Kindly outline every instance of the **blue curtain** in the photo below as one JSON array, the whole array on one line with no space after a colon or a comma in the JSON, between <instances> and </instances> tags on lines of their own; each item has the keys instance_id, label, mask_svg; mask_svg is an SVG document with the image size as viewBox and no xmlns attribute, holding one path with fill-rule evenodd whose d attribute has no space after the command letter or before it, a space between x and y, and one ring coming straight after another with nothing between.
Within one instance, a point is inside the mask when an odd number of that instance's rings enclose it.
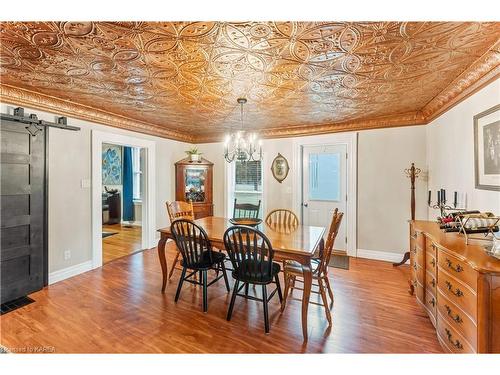
<instances>
[{"instance_id":1,"label":"blue curtain","mask_svg":"<svg viewBox=\"0 0 500 375\"><path fill-rule=\"evenodd\" d=\"M132 147L124 147L123 154L123 221L134 221L135 217L134 216L133 193L133 175L132 152Z\"/></svg>"}]
</instances>

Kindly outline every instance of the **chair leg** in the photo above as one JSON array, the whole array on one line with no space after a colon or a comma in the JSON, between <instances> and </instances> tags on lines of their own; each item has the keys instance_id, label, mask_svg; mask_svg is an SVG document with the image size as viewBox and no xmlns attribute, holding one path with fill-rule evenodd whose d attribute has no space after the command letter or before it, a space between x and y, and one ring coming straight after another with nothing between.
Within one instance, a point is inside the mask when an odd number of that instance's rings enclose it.
<instances>
[{"instance_id":1,"label":"chair leg","mask_svg":"<svg viewBox=\"0 0 500 375\"><path fill-rule=\"evenodd\" d=\"M245 296L248 296L249 287L249 283L246 283L245 286Z\"/></svg>"},{"instance_id":2,"label":"chair leg","mask_svg":"<svg viewBox=\"0 0 500 375\"><path fill-rule=\"evenodd\" d=\"M290 292L293 293L293 290L295 287L296 276L291 276L291 281Z\"/></svg>"},{"instance_id":3,"label":"chair leg","mask_svg":"<svg viewBox=\"0 0 500 375\"><path fill-rule=\"evenodd\" d=\"M291 277L288 274L284 273L285 283L285 288L283 298L283 300L281 304L281 311L283 312L286 306L286 303L287 299L290 289L290 281Z\"/></svg>"},{"instance_id":4,"label":"chair leg","mask_svg":"<svg viewBox=\"0 0 500 375\"><path fill-rule=\"evenodd\" d=\"M324 284L324 280L321 279L323 278L319 278L318 281L319 289L323 303L325 310L326 316L330 327L332 324L332 323L330 311L328 304L328 300L327 298Z\"/></svg>"},{"instance_id":5,"label":"chair leg","mask_svg":"<svg viewBox=\"0 0 500 375\"><path fill-rule=\"evenodd\" d=\"M283 297L282 293L281 288L279 277L279 276L277 273L275 276L275 281L277 289L277 291L280 303L284 302L283 301Z\"/></svg>"},{"instance_id":6,"label":"chair leg","mask_svg":"<svg viewBox=\"0 0 500 375\"><path fill-rule=\"evenodd\" d=\"M183 283L185 278L186 272L186 267L183 267L181 276L179 280L178 286L175 297L175 302L177 302L179 298Z\"/></svg>"},{"instance_id":7,"label":"chair leg","mask_svg":"<svg viewBox=\"0 0 500 375\"><path fill-rule=\"evenodd\" d=\"M169 279L171 278L177 264L179 259L180 253L181 252L177 250L177 252L173 262L169 273L168 278Z\"/></svg>"},{"instance_id":8,"label":"chair leg","mask_svg":"<svg viewBox=\"0 0 500 375\"><path fill-rule=\"evenodd\" d=\"M207 270L205 270L201 272L202 277L203 289L203 312L207 312L208 310L208 298L207 293L208 295L207 286Z\"/></svg>"},{"instance_id":9,"label":"chair leg","mask_svg":"<svg viewBox=\"0 0 500 375\"><path fill-rule=\"evenodd\" d=\"M262 293L263 301L264 313L265 333L269 333L269 324L268 307L267 294L267 290L266 285L262 285Z\"/></svg>"},{"instance_id":10,"label":"chair leg","mask_svg":"<svg viewBox=\"0 0 500 375\"><path fill-rule=\"evenodd\" d=\"M329 276L325 276L324 279L328 292L329 296L330 297L332 306L333 306L334 298L333 294L328 277Z\"/></svg>"},{"instance_id":11,"label":"chair leg","mask_svg":"<svg viewBox=\"0 0 500 375\"><path fill-rule=\"evenodd\" d=\"M220 265L221 266L224 280L227 291L228 292L230 292L230 288L227 276L226 268L225 267L224 262L221 262Z\"/></svg>"},{"instance_id":12,"label":"chair leg","mask_svg":"<svg viewBox=\"0 0 500 375\"><path fill-rule=\"evenodd\" d=\"M239 281L237 280L235 280L235 282L232 295L230 304L228 309L227 316L227 321L230 321L231 319L232 314L236 297L238 291L239 285Z\"/></svg>"}]
</instances>

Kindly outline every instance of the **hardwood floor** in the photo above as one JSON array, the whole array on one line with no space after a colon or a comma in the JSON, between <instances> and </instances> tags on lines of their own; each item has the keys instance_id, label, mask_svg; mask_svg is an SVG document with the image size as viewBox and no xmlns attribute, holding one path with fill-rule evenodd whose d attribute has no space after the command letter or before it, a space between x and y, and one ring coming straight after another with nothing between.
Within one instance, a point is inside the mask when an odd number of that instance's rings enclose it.
<instances>
[{"instance_id":1,"label":"hardwood floor","mask_svg":"<svg viewBox=\"0 0 500 375\"><path fill-rule=\"evenodd\" d=\"M114 224L110 225L102 225L103 231L110 232L119 232L116 234L103 238L103 264L122 257L127 256L141 249L142 245L141 240L141 232L142 228L138 226L127 227L120 224Z\"/></svg>"},{"instance_id":2,"label":"hardwood floor","mask_svg":"<svg viewBox=\"0 0 500 375\"><path fill-rule=\"evenodd\" d=\"M144 353L149 352L178 353L381 353L442 353L435 331L423 310L407 292L408 265L393 269L391 263L351 258L350 270L331 269L330 274L335 297L335 304L332 312L333 328L328 332L326 318L321 306L309 305L309 342L303 343L300 317L301 301L289 299L286 310L281 315L277 295L269 304L271 330L269 335L264 334L262 303L237 298L231 322L225 320L230 295L226 291L222 280L209 288L209 310L205 315L201 310L201 288L185 283L178 304L173 301L180 272L176 271L168 284L165 294L161 293L161 271L156 250L151 249L118 259L100 268L50 286L32 295L36 302L0 317L0 335L2 344L14 351L29 347L53 347L55 352L91 353L104 352ZM171 241L167 249L170 263L174 253ZM293 296L300 297L297 290Z\"/></svg>"}]
</instances>

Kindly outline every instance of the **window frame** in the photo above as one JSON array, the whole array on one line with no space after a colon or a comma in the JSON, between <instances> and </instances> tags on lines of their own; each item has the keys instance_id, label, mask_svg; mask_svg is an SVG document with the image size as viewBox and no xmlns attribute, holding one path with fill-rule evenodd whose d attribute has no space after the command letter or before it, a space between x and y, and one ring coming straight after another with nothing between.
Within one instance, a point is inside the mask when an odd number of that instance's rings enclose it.
<instances>
[{"instance_id":1,"label":"window frame","mask_svg":"<svg viewBox=\"0 0 500 375\"><path fill-rule=\"evenodd\" d=\"M225 217L231 218L233 214L234 202L235 197L235 193L239 193L260 195L261 204L260 207L260 215L265 218L265 213L266 201L265 197L266 177L265 169L267 165L266 158L266 154L264 153L261 161L261 181L262 191L243 191L235 189L236 181L236 175L235 171L236 167L236 162L226 163L225 174L226 186L225 193L226 197L225 202Z\"/></svg>"},{"instance_id":2,"label":"window frame","mask_svg":"<svg viewBox=\"0 0 500 375\"><path fill-rule=\"evenodd\" d=\"M133 202L142 202L143 196L143 191L142 187L143 187L141 182L143 178L143 172L141 166L141 148L132 147L132 154L133 190ZM138 195L136 194L138 190Z\"/></svg>"}]
</instances>

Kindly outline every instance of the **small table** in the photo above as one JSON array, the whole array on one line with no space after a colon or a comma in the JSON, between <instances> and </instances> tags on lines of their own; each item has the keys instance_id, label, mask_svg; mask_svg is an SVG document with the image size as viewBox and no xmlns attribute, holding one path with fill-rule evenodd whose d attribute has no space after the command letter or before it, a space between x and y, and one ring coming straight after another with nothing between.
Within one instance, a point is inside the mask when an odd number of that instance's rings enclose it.
<instances>
[{"instance_id":1,"label":"small table","mask_svg":"<svg viewBox=\"0 0 500 375\"><path fill-rule=\"evenodd\" d=\"M270 226L263 223L256 228L263 232L269 239L273 247L275 260L292 260L296 261L302 265L304 277L304 288L302 302L302 327L304 340L307 340L307 315L312 283L312 279L311 260L316 250L319 246L323 239L325 228L321 227L308 226L300 225L292 229L288 227L276 226ZM227 218L211 216L196 220L195 223L201 226L206 232L213 246L220 249L224 249L223 235L227 228L233 226ZM162 270L163 279L162 286L163 293L167 284L168 272L165 251L165 246L167 239L171 239L172 235L169 227L157 230L162 234L158 244L158 253Z\"/></svg>"}]
</instances>

